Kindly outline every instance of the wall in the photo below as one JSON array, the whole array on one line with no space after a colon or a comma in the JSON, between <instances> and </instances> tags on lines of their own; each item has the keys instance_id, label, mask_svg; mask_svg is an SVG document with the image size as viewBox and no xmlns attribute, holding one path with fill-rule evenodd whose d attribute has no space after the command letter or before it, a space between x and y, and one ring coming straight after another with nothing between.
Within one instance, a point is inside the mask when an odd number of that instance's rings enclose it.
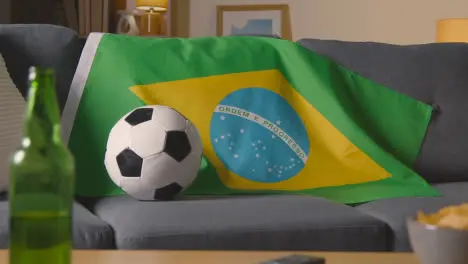
<instances>
[{"instance_id":1,"label":"wall","mask_svg":"<svg viewBox=\"0 0 468 264\"><path fill-rule=\"evenodd\" d=\"M126 0L127 2L127 9L132 9L134 8L136 4L136 0Z\"/></svg>"},{"instance_id":2,"label":"wall","mask_svg":"<svg viewBox=\"0 0 468 264\"><path fill-rule=\"evenodd\" d=\"M435 23L437 19L449 17L468 17L468 0L462 0L288 0L192 0L190 28L191 36L201 36L214 35L216 28L216 5L247 4L290 3L294 39L306 37L326 39L333 39L353 41L374 41L401 44L407 44L433 42L435 38Z\"/></svg>"},{"instance_id":3,"label":"wall","mask_svg":"<svg viewBox=\"0 0 468 264\"><path fill-rule=\"evenodd\" d=\"M13 1L11 0L0 0L0 24L9 23L10 19L10 1Z\"/></svg>"}]
</instances>

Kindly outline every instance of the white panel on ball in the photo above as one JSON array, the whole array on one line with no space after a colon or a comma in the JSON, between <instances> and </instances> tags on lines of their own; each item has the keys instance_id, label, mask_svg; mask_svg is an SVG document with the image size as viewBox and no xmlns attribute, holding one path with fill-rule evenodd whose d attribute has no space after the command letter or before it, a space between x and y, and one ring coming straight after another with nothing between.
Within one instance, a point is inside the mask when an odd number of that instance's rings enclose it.
<instances>
[{"instance_id":1,"label":"white panel on ball","mask_svg":"<svg viewBox=\"0 0 468 264\"><path fill-rule=\"evenodd\" d=\"M188 187L193 183L197 176L200 166L202 157L203 156L195 152L192 152L182 163L177 173L178 174L173 174L174 180L176 182L180 185L184 187L185 190Z\"/></svg>"},{"instance_id":2,"label":"white panel on ball","mask_svg":"<svg viewBox=\"0 0 468 264\"><path fill-rule=\"evenodd\" d=\"M202 153L203 149L201 138L195 126L189 121L187 121L186 132L187 135L189 139L192 149L192 153Z\"/></svg>"},{"instance_id":3,"label":"white panel on ball","mask_svg":"<svg viewBox=\"0 0 468 264\"><path fill-rule=\"evenodd\" d=\"M120 187L122 176L116 160L116 154L111 152L106 152L105 157L105 166L111 179L116 185Z\"/></svg>"},{"instance_id":4,"label":"white panel on ball","mask_svg":"<svg viewBox=\"0 0 468 264\"><path fill-rule=\"evenodd\" d=\"M130 149L143 158L151 156L159 153L163 151L165 143L166 135L165 129L155 122L152 122L153 118L151 121L145 122L133 127L131 130L130 139Z\"/></svg>"},{"instance_id":5,"label":"white panel on ball","mask_svg":"<svg viewBox=\"0 0 468 264\"><path fill-rule=\"evenodd\" d=\"M132 128L128 123L124 122L118 122L112 129L109 135L107 144L107 148L106 152L112 153L113 154L117 154L129 146L130 134L131 128Z\"/></svg>"},{"instance_id":6,"label":"white panel on ball","mask_svg":"<svg viewBox=\"0 0 468 264\"><path fill-rule=\"evenodd\" d=\"M160 125L164 127L166 131L184 131L186 127L186 119L179 113L175 110L171 108L163 106L155 108L153 115L153 120L156 120Z\"/></svg>"},{"instance_id":7,"label":"white panel on ball","mask_svg":"<svg viewBox=\"0 0 468 264\"><path fill-rule=\"evenodd\" d=\"M180 170L183 165L179 163L165 153L159 153L159 154L143 159L142 177L142 181L149 186L152 186L153 190L156 189L161 188L170 184L176 182L174 175L180 174ZM190 177L187 175L183 175L183 177Z\"/></svg>"},{"instance_id":8,"label":"white panel on ball","mask_svg":"<svg viewBox=\"0 0 468 264\"><path fill-rule=\"evenodd\" d=\"M139 200L154 200L154 191L151 187L147 185L142 182L141 178L126 177L121 179L121 183L120 186L126 193L131 194L131 196Z\"/></svg>"}]
</instances>

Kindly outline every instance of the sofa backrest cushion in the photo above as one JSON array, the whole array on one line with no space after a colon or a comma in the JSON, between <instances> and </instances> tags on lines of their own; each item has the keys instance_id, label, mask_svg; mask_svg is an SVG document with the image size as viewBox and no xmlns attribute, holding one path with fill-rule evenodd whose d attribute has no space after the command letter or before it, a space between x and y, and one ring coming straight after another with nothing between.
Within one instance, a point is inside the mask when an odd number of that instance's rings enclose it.
<instances>
[{"instance_id":1,"label":"sofa backrest cushion","mask_svg":"<svg viewBox=\"0 0 468 264\"><path fill-rule=\"evenodd\" d=\"M420 100L439 107L431 123L419 157L414 168L430 182L468 181L468 145L468 116L464 115L468 112L468 44L429 44L402 46L379 43L363 42L351 42L311 39L303 39L298 42L304 46L330 58L368 78ZM67 98L70 85L80 56L84 41L73 31L63 27L51 25L0 25L0 51L3 55L8 69L14 82L22 95L26 97L28 68L33 65L52 67L57 73L57 92L59 103L62 110Z\"/></svg>"},{"instance_id":2,"label":"sofa backrest cushion","mask_svg":"<svg viewBox=\"0 0 468 264\"><path fill-rule=\"evenodd\" d=\"M427 133L425 141L415 165L415 170L430 182L445 182L468 181L468 44L456 43L438 43L402 46L389 44L367 42L363 43L327 40L303 39L298 42L305 47L330 58L365 77L408 95L412 97L437 107Z\"/></svg>"},{"instance_id":3,"label":"sofa backrest cushion","mask_svg":"<svg viewBox=\"0 0 468 264\"><path fill-rule=\"evenodd\" d=\"M22 95L26 98L27 90L27 80L28 68L32 66L52 67L56 73L57 97L62 110L67 99L70 85L81 53L82 45L77 34L72 30L64 27L52 25L41 24L39 25L0 25L0 52L3 56L9 71L14 82Z\"/></svg>"}]
</instances>

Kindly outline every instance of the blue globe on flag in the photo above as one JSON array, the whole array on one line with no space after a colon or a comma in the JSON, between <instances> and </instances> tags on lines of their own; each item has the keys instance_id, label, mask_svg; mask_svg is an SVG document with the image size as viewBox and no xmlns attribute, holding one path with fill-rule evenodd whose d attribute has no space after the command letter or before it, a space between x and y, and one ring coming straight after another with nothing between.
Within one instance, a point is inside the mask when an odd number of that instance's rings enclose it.
<instances>
[{"instance_id":1,"label":"blue globe on flag","mask_svg":"<svg viewBox=\"0 0 468 264\"><path fill-rule=\"evenodd\" d=\"M309 155L309 139L303 123L299 116L289 103L278 94L263 88L244 88L228 95L217 105L212 117L210 125L210 139L216 153L227 169L248 180L265 183L273 183L287 180L298 174L304 167Z\"/></svg>"}]
</instances>

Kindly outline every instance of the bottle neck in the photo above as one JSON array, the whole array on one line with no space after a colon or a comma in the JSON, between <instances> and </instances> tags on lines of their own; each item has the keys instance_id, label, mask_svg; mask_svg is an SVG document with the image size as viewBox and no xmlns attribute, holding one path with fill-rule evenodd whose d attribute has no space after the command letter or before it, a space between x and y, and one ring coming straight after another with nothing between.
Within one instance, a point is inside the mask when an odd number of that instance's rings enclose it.
<instances>
[{"instance_id":1,"label":"bottle neck","mask_svg":"<svg viewBox=\"0 0 468 264\"><path fill-rule=\"evenodd\" d=\"M43 69L34 67L30 69L29 76L29 90L26 114L25 118L24 129L25 136L31 145L47 145L51 143L57 143L61 142L60 123L60 118L59 109L56 96L55 87L55 77L54 72L50 69Z\"/></svg>"}]
</instances>

